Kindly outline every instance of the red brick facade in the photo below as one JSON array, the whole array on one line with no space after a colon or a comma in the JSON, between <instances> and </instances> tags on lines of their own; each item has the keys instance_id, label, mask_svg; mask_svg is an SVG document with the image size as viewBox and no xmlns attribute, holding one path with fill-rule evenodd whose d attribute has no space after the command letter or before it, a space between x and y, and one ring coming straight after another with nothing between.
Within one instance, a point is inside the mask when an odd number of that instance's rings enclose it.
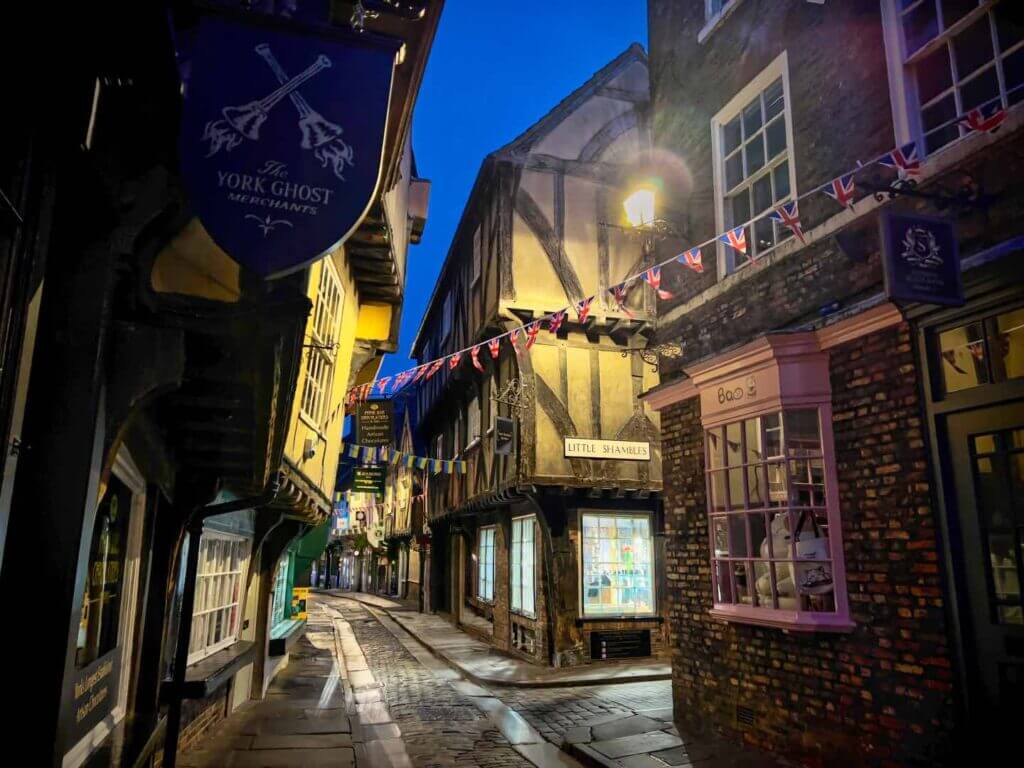
<instances>
[{"instance_id":1,"label":"red brick facade","mask_svg":"<svg viewBox=\"0 0 1024 768\"><path fill-rule=\"evenodd\" d=\"M830 354L833 418L848 591L855 629L847 635L806 634L720 622L707 615L712 603L702 432L697 398L682 402L662 411L665 445L668 606L673 654L673 677L677 718L688 727L712 727L766 750L783 753L811 765L935 763L948 753L954 710L951 655L947 640L935 518L931 505L922 411L909 329L905 324L837 346Z\"/></svg>"}]
</instances>

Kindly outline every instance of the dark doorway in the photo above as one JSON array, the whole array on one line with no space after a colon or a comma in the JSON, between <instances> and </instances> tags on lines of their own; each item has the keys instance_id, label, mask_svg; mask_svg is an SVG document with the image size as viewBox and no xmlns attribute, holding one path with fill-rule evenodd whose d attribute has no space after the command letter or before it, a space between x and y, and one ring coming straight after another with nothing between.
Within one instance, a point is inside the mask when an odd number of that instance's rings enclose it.
<instances>
[{"instance_id":1,"label":"dark doorway","mask_svg":"<svg viewBox=\"0 0 1024 768\"><path fill-rule=\"evenodd\" d=\"M954 485L950 497L955 500L962 552L958 568L967 592L966 662L970 668L970 707L975 723L984 723L992 738L1010 741L1024 709L1024 602L1020 588L1024 582L1024 400L947 415L946 432Z\"/></svg>"}]
</instances>

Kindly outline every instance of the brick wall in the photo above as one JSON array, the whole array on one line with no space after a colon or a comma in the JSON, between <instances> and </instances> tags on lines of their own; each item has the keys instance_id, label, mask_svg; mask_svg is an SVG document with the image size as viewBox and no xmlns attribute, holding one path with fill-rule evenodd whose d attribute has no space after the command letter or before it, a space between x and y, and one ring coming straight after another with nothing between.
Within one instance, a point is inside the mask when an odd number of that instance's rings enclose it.
<instances>
[{"instance_id":1,"label":"brick wall","mask_svg":"<svg viewBox=\"0 0 1024 768\"><path fill-rule=\"evenodd\" d=\"M207 732L226 717L230 686L225 686L208 698L199 700L187 700L183 702L182 713L182 727L179 739L179 756L192 748L198 748ZM163 750L158 748L153 761L153 768L161 768L163 761Z\"/></svg>"},{"instance_id":2,"label":"brick wall","mask_svg":"<svg viewBox=\"0 0 1024 768\"><path fill-rule=\"evenodd\" d=\"M935 517L930 504L929 476L918 387L909 329L905 325L848 343L831 351L835 442L848 588L855 631L844 635L803 634L715 621L707 614L712 602L699 404L696 399L674 405L662 412L666 487L667 575L676 716L683 728L710 728L811 765L895 765L940 763L948 753L953 711L951 656L947 639ZM750 708L754 725L739 725L736 707Z\"/></svg>"}]
</instances>

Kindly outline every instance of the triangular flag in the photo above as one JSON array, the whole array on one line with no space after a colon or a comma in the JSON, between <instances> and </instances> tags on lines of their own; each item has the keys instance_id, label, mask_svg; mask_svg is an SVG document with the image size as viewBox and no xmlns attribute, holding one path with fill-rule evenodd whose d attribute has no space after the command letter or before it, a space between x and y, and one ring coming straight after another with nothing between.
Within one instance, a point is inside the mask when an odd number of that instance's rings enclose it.
<instances>
[{"instance_id":1,"label":"triangular flag","mask_svg":"<svg viewBox=\"0 0 1024 768\"><path fill-rule=\"evenodd\" d=\"M737 227L722 235L718 239L741 253L746 254L747 250L744 227Z\"/></svg>"},{"instance_id":2,"label":"triangular flag","mask_svg":"<svg viewBox=\"0 0 1024 768\"><path fill-rule=\"evenodd\" d=\"M586 320L590 312L592 302L595 297L591 296L581 301L576 303L576 310L578 315L578 319L581 324L586 322Z\"/></svg>"},{"instance_id":3,"label":"triangular flag","mask_svg":"<svg viewBox=\"0 0 1024 768\"><path fill-rule=\"evenodd\" d=\"M509 339L518 357L520 354L521 356L522 350L518 342L521 331L521 328L514 328L509 335Z\"/></svg>"},{"instance_id":4,"label":"triangular flag","mask_svg":"<svg viewBox=\"0 0 1024 768\"><path fill-rule=\"evenodd\" d=\"M798 208L798 202L795 200L781 205L769 214L769 218L776 222L784 225L799 239L801 243L806 244L800 224Z\"/></svg>"},{"instance_id":5,"label":"triangular flag","mask_svg":"<svg viewBox=\"0 0 1024 768\"><path fill-rule=\"evenodd\" d=\"M457 367L461 359L461 352L453 353L449 358L449 367L452 371Z\"/></svg>"},{"instance_id":6,"label":"triangular flag","mask_svg":"<svg viewBox=\"0 0 1024 768\"><path fill-rule=\"evenodd\" d=\"M535 342L540 329L540 321L536 321L525 327L526 340L525 349L528 350L532 347Z\"/></svg>"},{"instance_id":7,"label":"triangular flag","mask_svg":"<svg viewBox=\"0 0 1024 768\"><path fill-rule=\"evenodd\" d=\"M383 394L388 384L391 380L392 376L385 376L377 379L377 388L379 393Z\"/></svg>"},{"instance_id":8,"label":"triangular flag","mask_svg":"<svg viewBox=\"0 0 1024 768\"><path fill-rule=\"evenodd\" d=\"M431 364L424 364L415 369L415 374L413 377L412 383L416 383L422 378L429 368Z\"/></svg>"},{"instance_id":9,"label":"triangular flag","mask_svg":"<svg viewBox=\"0 0 1024 768\"><path fill-rule=\"evenodd\" d=\"M485 372L485 368L479 360L479 352L482 345L483 344L472 347L470 351L471 359L474 368L481 372Z\"/></svg>"},{"instance_id":10,"label":"triangular flag","mask_svg":"<svg viewBox=\"0 0 1024 768\"><path fill-rule=\"evenodd\" d=\"M500 337L495 337L487 341L487 345L492 359L497 360L499 356L500 348L499 349L500 341Z\"/></svg>"},{"instance_id":11,"label":"triangular flag","mask_svg":"<svg viewBox=\"0 0 1024 768\"><path fill-rule=\"evenodd\" d=\"M426 374L426 379L429 379L443 366L445 358L440 358L432 363L429 369Z\"/></svg>"},{"instance_id":12,"label":"triangular flag","mask_svg":"<svg viewBox=\"0 0 1024 768\"><path fill-rule=\"evenodd\" d=\"M981 107L970 110L966 115L961 118L958 122L966 127L971 131L994 133L1000 127L1007 117L1007 113L998 102L986 107Z\"/></svg>"},{"instance_id":13,"label":"triangular flag","mask_svg":"<svg viewBox=\"0 0 1024 768\"><path fill-rule=\"evenodd\" d=\"M548 329L550 333L555 334L559 331L566 317L566 310L560 310L552 315L549 319Z\"/></svg>"},{"instance_id":14,"label":"triangular flag","mask_svg":"<svg viewBox=\"0 0 1024 768\"><path fill-rule=\"evenodd\" d=\"M855 193L855 186L853 174L849 173L841 176L833 180L823 191L843 207L853 208L853 200Z\"/></svg>"},{"instance_id":15,"label":"triangular flag","mask_svg":"<svg viewBox=\"0 0 1024 768\"><path fill-rule=\"evenodd\" d=\"M660 288L661 278L661 266L654 266L647 270L643 274L643 278L655 291L658 297L663 300L668 300L675 297L671 292Z\"/></svg>"},{"instance_id":16,"label":"triangular flag","mask_svg":"<svg viewBox=\"0 0 1024 768\"><path fill-rule=\"evenodd\" d=\"M633 318L634 316L632 312L625 306L626 295L628 291L627 282L623 282L611 288L610 290L620 310L624 312L628 317Z\"/></svg>"},{"instance_id":17,"label":"triangular flag","mask_svg":"<svg viewBox=\"0 0 1024 768\"><path fill-rule=\"evenodd\" d=\"M882 165L896 169L900 179L917 175L921 172L916 143L912 141L888 153L877 161Z\"/></svg>"},{"instance_id":18,"label":"triangular flag","mask_svg":"<svg viewBox=\"0 0 1024 768\"><path fill-rule=\"evenodd\" d=\"M677 260L689 268L698 273L703 273L702 256L700 247L694 247L677 256Z\"/></svg>"}]
</instances>

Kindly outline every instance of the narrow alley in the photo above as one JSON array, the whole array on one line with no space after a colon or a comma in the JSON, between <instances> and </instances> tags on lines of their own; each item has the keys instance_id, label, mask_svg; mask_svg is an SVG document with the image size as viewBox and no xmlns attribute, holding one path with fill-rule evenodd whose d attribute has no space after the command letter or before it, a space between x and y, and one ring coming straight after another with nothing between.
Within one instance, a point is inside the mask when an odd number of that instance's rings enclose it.
<instances>
[{"instance_id":1,"label":"narrow alley","mask_svg":"<svg viewBox=\"0 0 1024 768\"><path fill-rule=\"evenodd\" d=\"M670 682L666 680L597 685L559 685L557 674L543 684L481 686L430 651L425 644L391 616L405 612L401 605L363 595L319 593L310 598L308 631L292 653L291 663L276 678L263 701L254 701L214 728L196 749L184 752L179 763L186 768L270 768L280 766L414 766L418 768L601 765L627 768L702 765L707 767L761 765L749 754L680 739L672 723Z\"/></svg>"}]
</instances>

